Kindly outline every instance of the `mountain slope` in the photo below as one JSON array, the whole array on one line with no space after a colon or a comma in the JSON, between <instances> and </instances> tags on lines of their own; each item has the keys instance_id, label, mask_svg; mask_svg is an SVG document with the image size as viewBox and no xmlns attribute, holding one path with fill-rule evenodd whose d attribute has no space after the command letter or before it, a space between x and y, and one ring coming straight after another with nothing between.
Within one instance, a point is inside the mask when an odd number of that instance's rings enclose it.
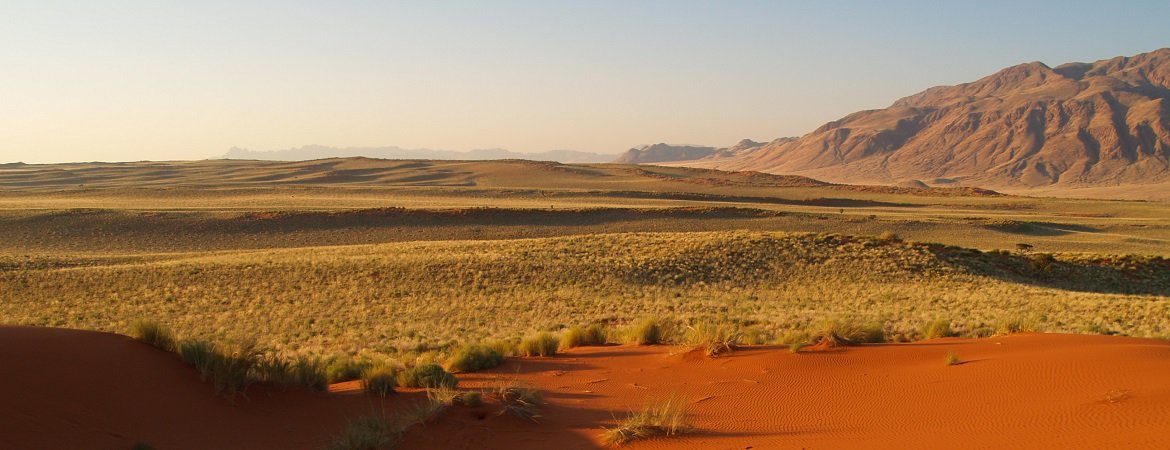
<instances>
[{"instance_id":1,"label":"mountain slope","mask_svg":"<svg viewBox=\"0 0 1170 450\"><path fill-rule=\"evenodd\" d=\"M1038 62L1013 66L971 83L933 88L899 100L886 109L858 112L827 124L793 141L776 141L747 154L682 163L686 165L729 170L751 170L808 176L828 181L851 183L896 183L921 180L929 184L955 183L996 188L1048 189L1135 185L1170 182L1170 48L1130 57L1121 57L1090 63L1071 63L1052 68Z\"/></svg>"}]
</instances>

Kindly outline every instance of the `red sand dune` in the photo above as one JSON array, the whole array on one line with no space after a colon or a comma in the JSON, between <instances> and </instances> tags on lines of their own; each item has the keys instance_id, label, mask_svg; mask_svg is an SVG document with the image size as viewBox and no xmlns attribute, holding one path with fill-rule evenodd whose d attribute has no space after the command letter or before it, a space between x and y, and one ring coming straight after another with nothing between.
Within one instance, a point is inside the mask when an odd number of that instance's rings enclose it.
<instances>
[{"instance_id":1,"label":"red sand dune","mask_svg":"<svg viewBox=\"0 0 1170 450\"><path fill-rule=\"evenodd\" d=\"M711 360L696 354L672 354L677 348L614 346L576 349L555 358L512 360L491 372L460 375L464 388L488 386L497 379L515 377L540 387L547 401L540 424L495 414L492 404L477 409L453 408L437 421L409 432L400 448L600 449L599 434L631 409L672 394L686 398L697 430L689 436L632 443L627 448L755 449L774 448L1054 448L1170 448L1170 342L1122 337L1031 334L976 340L946 339L907 344L875 345L792 354L780 347L755 347ZM383 407L390 413L420 393L397 394L383 405L353 390L322 393L252 390L250 400L232 404L215 396L194 371L170 355L121 336L72 330L0 327L0 448L127 448L139 439L161 449L204 448L322 448L349 418ZM950 367L943 360L952 351L968 362Z\"/></svg>"}]
</instances>

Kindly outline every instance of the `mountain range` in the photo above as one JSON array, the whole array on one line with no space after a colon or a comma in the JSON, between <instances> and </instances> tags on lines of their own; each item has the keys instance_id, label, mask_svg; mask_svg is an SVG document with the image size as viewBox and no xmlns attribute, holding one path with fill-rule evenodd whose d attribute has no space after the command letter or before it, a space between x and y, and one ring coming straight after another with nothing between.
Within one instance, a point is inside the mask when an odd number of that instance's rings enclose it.
<instances>
[{"instance_id":1,"label":"mountain range","mask_svg":"<svg viewBox=\"0 0 1170 450\"><path fill-rule=\"evenodd\" d=\"M1038 61L1012 66L978 80L960 85L935 87L901 99L884 109L860 111L826 124L798 138L777 140L745 152L706 156L668 164L730 170L745 170L805 176L832 182L919 185L963 185L996 188L1055 191L1063 189L1140 186L1170 183L1170 48L1128 57L1120 57L1089 63L1071 63L1050 67Z\"/></svg>"}]
</instances>

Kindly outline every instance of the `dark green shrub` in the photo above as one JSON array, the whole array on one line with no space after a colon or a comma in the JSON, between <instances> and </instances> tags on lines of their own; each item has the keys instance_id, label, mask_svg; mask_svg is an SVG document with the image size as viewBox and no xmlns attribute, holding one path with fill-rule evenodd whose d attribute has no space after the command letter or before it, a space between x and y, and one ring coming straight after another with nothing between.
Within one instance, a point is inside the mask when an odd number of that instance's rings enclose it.
<instances>
[{"instance_id":1,"label":"dark green shrub","mask_svg":"<svg viewBox=\"0 0 1170 450\"><path fill-rule=\"evenodd\" d=\"M452 374L446 371L440 366L436 364L422 364L399 372L397 378L398 384L403 387L428 388L437 388L442 387L449 388L453 388L458 384L458 379Z\"/></svg>"}]
</instances>

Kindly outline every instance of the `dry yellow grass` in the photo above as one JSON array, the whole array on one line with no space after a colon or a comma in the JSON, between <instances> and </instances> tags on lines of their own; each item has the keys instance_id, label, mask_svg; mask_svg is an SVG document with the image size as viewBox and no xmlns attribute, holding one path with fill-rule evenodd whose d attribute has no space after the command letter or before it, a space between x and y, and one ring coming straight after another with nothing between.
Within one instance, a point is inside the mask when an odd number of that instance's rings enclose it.
<instances>
[{"instance_id":1,"label":"dry yellow grass","mask_svg":"<svg viewBox=\"0 0 1170 450\"><path fill-rule=\"evenodd\" d=\"M1008 323L1026 321L1045 331L1122 333L1140 336L1170 336L1170 265L1159 258L1058 255L1049 271L1035 269L1026 255L975 252L958 248L833 235L749 232L633 233L520 240L419 242L291 249L86 258L8 256L0 259L0 316L8 323L123 331L139 317L169 324L179 336L229 340L255 338L266 347L290 354L328 355L366 351L387 353L503 338L588 323L626 324L650 315L687 322L712 321L752 325L773 337L845 316L858 323L883 323L886 336L920 337L920 329L937 318L950 318L961 335L991 335Z\"/></svg>"}]
</instances>

